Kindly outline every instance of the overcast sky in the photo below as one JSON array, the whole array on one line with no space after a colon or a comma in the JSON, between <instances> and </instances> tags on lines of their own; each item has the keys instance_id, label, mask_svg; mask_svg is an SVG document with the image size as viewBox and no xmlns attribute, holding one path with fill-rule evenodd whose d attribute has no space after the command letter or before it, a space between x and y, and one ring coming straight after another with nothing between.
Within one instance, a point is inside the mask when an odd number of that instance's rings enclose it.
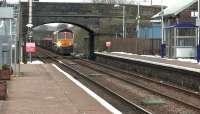
<instances>
[{"instance_id":1,"label":"overcast sky","mask_svg":"<svg viewBox=\"0 0 200 114\"><path fill-rule=\"evenodd\" d=\"M45 2L86 2L89 0L40 0L38 1ZM168 5L168 6L172 5L175 1L181 1L179 0L163 0L164 5ZM157 5L161 3L161 0L152 0L154 5L155 3ZM9 2L13 2L11 3L16 2L21 1L19 0L7 0ZM138 1L146 1L144 0L135 0ZM20 0L23 1L29 1L27 0ZM145 0L147 1L149 0Z\"/></svg>"}]
</instances>

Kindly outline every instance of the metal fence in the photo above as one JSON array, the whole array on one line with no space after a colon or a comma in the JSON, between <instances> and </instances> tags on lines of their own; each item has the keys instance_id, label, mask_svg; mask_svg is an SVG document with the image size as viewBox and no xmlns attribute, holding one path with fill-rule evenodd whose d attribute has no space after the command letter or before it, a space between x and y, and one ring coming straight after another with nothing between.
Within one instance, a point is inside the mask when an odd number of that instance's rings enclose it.
<instances>
[{"instance_id":1,"label":"metal fence","mask_svg":"<svg viewBox=\"0 0 200 114\"><path fill-rule=\"evenodd\" d=\"M160 51L160 47L161 41L160 39L142 39L132 38L120 39L116 39L108 38L100 41L100 45L98 46L100 46L99 51L104 51L121 52L125 52L137 54L154 55L159 55ZM107 48L106 45L105 45L107 41L110 41L112 45L110 49Z\"/></svg>"},{"instance_id":2,"label":"metal fence","mask_svg":"<svg viewBox=\"0 0 200 114\"><path fill-rule=\"evenodd\" d=\"M13 15L14 11L12 10L14 10L13 6L11 7L0 7L0 64L8 64L12 65L12 64L14 60L13 57L14 59L14 50L16 46L15 44L16 40L16 32L15 34L16 28L16 19L14 19L14 13Z\"/></svg>"},{"instance_id":3,"label":"metal fence","mask_svg":"<svg viewBox=\"0 0 200 114\"><path fill-rule=\"evenodd\" d=\"M9 21L5 21L7 20L0 19L0 64L9 64L10 62L10 58L9 60L10 56L10 48L9 39L10 41L9 32L10 32L9 29Z\"/></svg>"}]
</instances>

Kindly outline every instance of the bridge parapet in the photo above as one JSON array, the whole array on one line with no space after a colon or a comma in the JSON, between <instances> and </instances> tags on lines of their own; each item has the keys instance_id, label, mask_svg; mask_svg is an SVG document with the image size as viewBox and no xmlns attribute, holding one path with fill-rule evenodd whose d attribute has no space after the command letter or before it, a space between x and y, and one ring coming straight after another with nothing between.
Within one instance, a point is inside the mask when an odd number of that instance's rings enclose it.
<instances>
[{"instance_id":1,"label":"bridge parapet","mask_svg":"<svg viewBox=\"0 0 200 114\"><path fill-rule=\"evenodd\" d=\"M116 33L121 33L122 31L122 22L123 12L122 8L114 8L114 4L104 4L82 3L59 3L37 2L33 2L32 23L35 26L37 26L49 23L67 23L71 24L76 25L88 31L89 33L89 55L91 59L95 58L94 52L95 44L95 37L100 37L103 35L108 35L108 36L112 35ZM125 11L126 15L125 17L126 31L127 34L133 34L134 29L136 29L136 25L137 7L136 5L126 5ZM28 3L26 2L21 2L20 19L20 38L24 38L24 42L26 42L27 38L25 37L27 33L27 29L26 25L28 24ZM141 23L145 22L147 21L145 20L150 20L152 16L160 11L160 7L153 7L141 6L140 8L141 18Z\"/></svg>"},{"instance_id":2,"label":"bridge parapet","mask_svg":"<svg viewBox=\"0 0 200 114\"><path fill-rule=\"evenodd\" d=\"M48 23L69 23L80 26L81 27L89 31L92 31L96 33L112 33L117 31L120 32L122 28L122 8L115 8L113 4L105 4L83 3L63 3L41 2L34 2L33 5L33 25L36 26ZM126 5L126 20L127 30L131 30L131 31L135 28L136 22L137 10L137 6L135 5ZM141 6L140 9L141 15L141 19L144 20L150 20L151 16L159 12L160 8L156 6L157 7L145 6ZM21 3L22 23L23 21L22 26L24 32L26 32L26 28L25 25L27 24L28 20L28 6L27 2L23 2Z\"/></svg>"}]
</instances>

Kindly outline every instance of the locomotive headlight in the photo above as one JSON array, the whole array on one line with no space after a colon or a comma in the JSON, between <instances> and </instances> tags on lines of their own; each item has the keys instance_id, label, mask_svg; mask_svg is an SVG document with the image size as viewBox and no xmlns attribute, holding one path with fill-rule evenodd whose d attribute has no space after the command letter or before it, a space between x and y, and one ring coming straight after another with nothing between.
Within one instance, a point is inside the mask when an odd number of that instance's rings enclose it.
<instances>
[{"instance_id":1,"label":"locomotive headlight","mask_svg":"<svg viewBox=\"0 0 200 114\"><path fill-rule=\"evenodd\" d=\"M57 42L56 44L59 48L60 47L62 43L61 42Z\"/></svg>"}]
</instances>

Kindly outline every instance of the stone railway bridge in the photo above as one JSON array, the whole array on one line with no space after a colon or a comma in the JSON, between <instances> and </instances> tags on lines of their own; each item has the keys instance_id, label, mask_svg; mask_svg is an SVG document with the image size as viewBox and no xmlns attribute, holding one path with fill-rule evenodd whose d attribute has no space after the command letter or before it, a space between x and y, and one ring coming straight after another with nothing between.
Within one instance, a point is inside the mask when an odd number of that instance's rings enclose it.
<instances>
[{"instance_id":1,"label":"stone railway bridge","mask_svg":"<svg viewBox=\"0 0 200 114\"><path fill-rule=\"evenodd\" d=\"M34 25L33 27L49 23L67 23L71 24L76 25L88 31L89 36L89 44L90 58L94 58L95 37L99 37L102 35L108 34L112 34L118 32L118 33L122 32L122 22L123 14L122 7L115 8L113 4L105 4L83 3L59 3L37 2L33 2L32 24ZM137 19L136 21L137 11L137 6L135 5L126 5L125 14L125 19L127 34L131 34L136 27ZM26 26L28 23L28 2L21 2L20 7L20 23L19 28L20 26L20 36L18 36L22 38L25 43L27 40L26 36L27 32L27 28ZM141 6L140 9L140 17L143 22L147 22L148 23L152 16L155 14L160 11L160 7L156 6Z\"/></svg>"}]
</instances>

